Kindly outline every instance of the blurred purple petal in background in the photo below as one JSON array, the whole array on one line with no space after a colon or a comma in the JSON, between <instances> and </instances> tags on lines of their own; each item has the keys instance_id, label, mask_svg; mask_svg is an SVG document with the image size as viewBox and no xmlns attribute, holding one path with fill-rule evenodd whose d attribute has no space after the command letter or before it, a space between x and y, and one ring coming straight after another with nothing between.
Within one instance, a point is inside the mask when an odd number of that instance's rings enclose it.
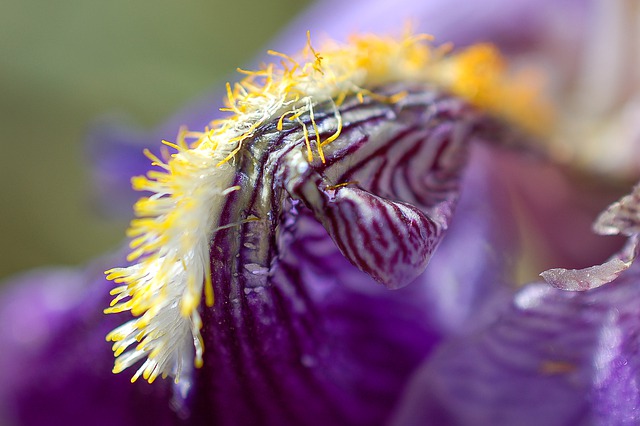
<instances>
[{"instance_id":1,"label":"blurred purple petal in background","mask_svg":"<svg viewBox=\"0 0 640 426\"><path fill-rule=\"evenodd\" d=\"M272 229L254 221L244 225L242 235L225 228L215 235L211 264L216 297L214 309L203 308L204 367L185 372L183 381L129 382L127 373L112 374L113 355L103 337L128 315L104 316L111 287L102 272L120 261L120 255L98 260L84 270L39 270L10 281L0 300L0 328L5 339L0 358L0 419L19 425L59 424L374 425L551 425L638 424L640 409L638 382L639 274L631 259L601 288L568 293L537 282L518 287L549 267L586 268L616 254L623 240L592 235L590 224L638 178L635 134L619 116L633 113L634 92L611 101L606 113L588 114L566 99L576 99L592 53L588 33L609 28L628 14L627 27L637 32L638 7L631 1L525 0L443 1L326 1L315 2L268 47L288 53L301 49L308 29L314 38L345 40L355 32L400 33L408 21L415 31L435 34L437 43L454 42L456 46L491 41L517 66L536 64L549 78L550 94L560 117L547 142L534 149L501 145L507 132L473 133L486 118L437 93L418 107L344 103L345 131L327 153L328 163L300 178L286 160L271 169L255 157L265 174L255 187L273 192ZM88 148L98 191L113 214L125 213L137 196L130 188L129 177L147 172L150 163L141 153L146 146L158 153L160 139L172 140L181 126L200 130L218 115L220 92L213 90L149 133L107 119L92 128ZM353 248L352 229L364 238L386 218L398 214L405 226L390 239L376 241L411 259L383 257L372 261ZM603 139L580 123L588 117L615 130L628 157L617 170L607 152L617 150L617 140ZM267 253L278 253L264 272L244 248L262 234L271 238ZM224 206L229 220L260 212L260 204L237 196ZM321 179L337 173L358 186L332 189ZM401 189L383 177L395 169L407 169ZM382 150L361 163L349 162L371 146ZM283 144L303 141L286 131L277 139ZM623 213L637 221L635 203ZM611 81L604 71L589 81ZM456 161L438 163L443 151ZM417 164L414 157L424 158L433 169ZM474 129L460 138L459 129ZM595 154L579 154L579 146ZM346 158L340 149L357 154Z\"/></svg>"}]
</instances>

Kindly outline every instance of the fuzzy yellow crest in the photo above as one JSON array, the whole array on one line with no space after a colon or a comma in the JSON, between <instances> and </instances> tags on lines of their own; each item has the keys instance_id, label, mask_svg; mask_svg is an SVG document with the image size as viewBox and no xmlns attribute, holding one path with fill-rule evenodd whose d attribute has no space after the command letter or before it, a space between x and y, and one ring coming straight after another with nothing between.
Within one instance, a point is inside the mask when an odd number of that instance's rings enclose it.
<instances>
[{"instance_id":1,"label":"fuzzy yellow crest","mask_svg":"<svg viewBox=\"0 0 640 426\"><path fill-rule=\"evenodd\" d=\"M159 376L173 376L177 382L183 371L202 364L203 345L200 330L202 325L199 312L203 293L207 307L215 305L210 270L210 241L217 230L219 215L229 193L245 189L233 184L236 171L232 159L251 140L258 127L274 121L281 131L285 121L299 124L304 132L308 160L318 158L324 162L323 148L339 137L342 130L340 107L347 96L355 96L362 101L366 96L394 104L405 95L401 92L389 97L378 96L373 89L391 82L428 83L466 99L473 105L533 131L546 121L547 106L537 101L537 88L529 74L511 75L496 49L488 45L473 46L459 53L452 54L450 45L433 47L430 36L410 34L399 38L364 35L353 36L345 45L328 41L322 49L314 50L309 39L301 54L294 57L274 51L269 51L279 64L268 64L255 71L238 70L246 77L233 85L228 84L224 110L229 116L213 122L203 131L180 130L176 143L162 142L176 152L161 158L145 150L155 169L132 180L133 188L152 193L140 199L134 207L136 217L128 230L131 252L127 258L129 265L107 271L107 278L118 284L111 292L115 297L106 313L130 311L134 318L107 335L117 358L114 372L119 372L146 358L132 380L141 376L151 382ZM314 117L314 107L323 102L332 104L337 124L333 135L321 141ZM299 117L308 113L312 128L308 129Z\"/></svg>"}]
</instances>

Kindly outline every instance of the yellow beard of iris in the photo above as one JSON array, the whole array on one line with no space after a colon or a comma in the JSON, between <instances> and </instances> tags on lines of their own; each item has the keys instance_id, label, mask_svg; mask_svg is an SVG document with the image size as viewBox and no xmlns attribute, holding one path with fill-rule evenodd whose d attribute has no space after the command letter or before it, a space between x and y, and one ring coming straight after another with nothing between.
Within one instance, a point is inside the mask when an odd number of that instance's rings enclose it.
<instances>
[{"instance_id":1,"label":"yellow beard of iris","mask_svg":"<svg viewBox=\"0 0 640 426\"><path fill-rule=\"evenodd\" d=\"M202 365L203 344L200 332L202 322L198 311L203 293L207 307L214 306L213 284L210 277L210 242L227 195L242 188L232 185L235 172L232 159L244 144L250 143L256 128L276 120L280 131L285 120L297 122L304 131L307 156L310 162L316 154L324 163L323 147L339 137L342 127L339 109L346 96L355 96L362 101L367 96L393 104L406 95L401 92L389 97L378 96L369 89L395 82L428 83L463 98L478 108L535 133L543 132L549 121L548 106L538 99L539 85L532 73L513 75L508 73L505 62L495 48L486 44L476 45L452 55L450 46L431 47L431 36L408 34L400 38L363 35L353 36L345 45L329 42L318 52L312 47L308 35L307 45L296 58L277 52L268 52L280 60L280 65L269 64L257 71L238 70L247 77L232 86L227 83L226 111L230 113L226 119L212 121L203 132L181 130L175 144L162 141L177 152L162 159L144 151L158 169L133 179L134 190L150 191L153 195L142 198L135 205L136 216L127 233L132 251L127 260L132 265L108 270L106 278L120 284L110 292L115 297L106 313L131 311L134 318L111 332L106 339L114 342L115 372L119 372L146 358L131 380L142 377L152 383L158 376L173 376L177 384L183 370ZM328 101L333 104L337 125L334 134L321 141L314 119L314 105ZM309 114L312 129L308 129L299 117ZM315 134L314 150L309 136Z\"/></svg>"}]
</instances>

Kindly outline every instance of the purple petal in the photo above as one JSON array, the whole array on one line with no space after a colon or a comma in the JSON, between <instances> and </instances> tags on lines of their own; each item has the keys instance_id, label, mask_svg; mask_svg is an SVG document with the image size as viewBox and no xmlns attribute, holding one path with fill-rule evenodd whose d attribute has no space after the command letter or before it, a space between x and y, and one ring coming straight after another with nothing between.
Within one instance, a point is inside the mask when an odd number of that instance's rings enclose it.
<instances>
[{"instance_id":1,"label":"purple petal","mask_svg":"<svg viewBox=\"0 0 640 426\"><path fill-rule=\"evenodd\" d=\"M49 273L27 278L14 292L4 296L0 315L3 334L10 336L9 348L0 361L3 370L16 372L0 388L8 413L22 424L40 424L44 419L59 418L70 424L126 423L136 421L166 424L187 413L192 422L227 424L380 424L389 414L413 369L427 356L445 333L485 323L496 315L491 308L500 294L504 263L499 252L509 241L505 222L494 215L505 206L484 149L476 152L477 161L466 177L468 191L461 201L464 210L450 218L450 200L457 199L462 164L442 146L466 151L473 137L472 124L479 116L460 102L426 92L409 96L406 104L345 103L343 135L326 150L327 165L313 164L318 173L337 182L357 180L362 188L381 200L391 198L423 215L422 209L451 228L432 264L410 287L390 293L346 260L312 212L294 199L278 216L279 204L267 206L280 224L278 231L260 229L264 221L243 224L240 238L228 228L215 235L224 242L215 246L225 250L237 250L238 257L224 252L212 259L217 298L215 309L204 311L205 366L194 374L191 398L179 400L177 415L170 407L171 393L169 382L130 384L127 375L111 375L112 356L103 337L121 318L101 314L107 303L107 286L101 276L104 265L96 265L84 273ZM263 244L252 237L270 241L269 251L280 250L266 274L253 257L256 253L238 248ZM252 213L268 216L250 206L240 206L241 215L230 211L239 207L230 202L223 219L230 221ZM38 300L60 290L65 304L54 310ZM316 119L320 132L332 127L318 109ZM282 137L289 137L298 148L304 141L300 135L285 131ZM38 344L31 348L21 341L33 335ZM395 135L401 135L391 147L386 142ZM426 106L409 100L427 101ZM21 322L8 321L15 315Z\"/></svg>"},{"instance_id":2,"label":"purple petal","mask_svg":"<svg viewBox=\"0 0 640 426\"><path fill-rule=\"evenodd\" d=\"M465 209L456 217L442 246L444 255L434 254L434 264L411 287L390 293L348 263L328 237L324 228L301 206L290 239L279 264L268 287L250 286L239 292L242 298L231 297L205 316L208 349L205 367L195 376L191 422L202 425L215 418L222 424L328 424L377 424L388 415L411 372L433 348L443 332L463 327L466 319L478 314L476 308L495 295L485 284L499 282L501 260L497 254L504 235L496 230L505 225L496 219L490 203L500 191L481 152L482 161L473 166L467 179L468 191L461 201ZM43 418L64 420L68 424L85 424L145 422L173 422L166 382L129 384L126 376L110 374L111 355L103 336L119 319L101 315L101 308L107 304L104 280L91 278L100 274L102 267L94 267L85 274L69 272L62 276L52 273L31 277L18 288L22 293L6 295L3 315L24 318L13 335L17 338L36 334L41 325L61 324L42 335L47 337L29 352L20 343L7 342L12 350L2 361L3 371L15 371L17 377L6 382L2 395L21 424L38 424ZM67 304L55 312L40 305L33 295L57 294ZM463 258L478 262L462 268L456 267ZM23 313L25 306L32 306L39 319ZM93 282L91 290L85 290L84 284ZM67 291L58 279L71 286ZM245 309L239 317L234 310Z\"/></svg>"},{"instance_id":3,"label":"purple petal","mask_svg":"<svg viewBox=\"0 0 640 426\"><path fill-rule=\"evenodd\" d=\"M288 177L288 193L304 202L323 225L344 256L353 264L376 280L393 289L407 285L423 272L448 227L457 198L460 172L465 163L467 147L463 139L455 137L456 125L447 124L423 131L409 128L388 136L389 140L375 154L358 162L338 180L352 183L336 187L315 171L308 169L302 174ZM377 162L392 172L374 171L370 165ZM390 199L377 196L370 191L386 194ZM403 150L395 148L407 143L410 147ZM407 196L407 202L392 201ZM409 204L408 200L414 202L424 210ZM438 119L435 117L424 117L425 121ZM434 192L439 196L439 200L432 200ZM362 189L359 185L367 185L369 190ZM415 172L422 168L424 173Z\"/></svg>"},{"instance_id":4,"label":"purple petal","mask_svg":"<svg viewBox=\"0 0 640 426\"><path fill-rule=\"evenodd\" d=\"M131 186L131 180L133 176L144 174L149 168L149 159L143 155L143 149L152 146L158 145L150 133L119 123L121 120L114 117L108 118L104 117L99 123L94 124L87 138L87 155L91 164L93 182L97 190L95 194L95 200L102 214L124 217L130 217L132 213L132 206L141 194L133 190Z\"/></svg>"},{"instance_id":5,"label":"purple petal","mask_svg":"<svg viewBox=\"0 0 640 426\"><path fill-rule=\"evenodd\" d=\"M261 197L234 195L223 212L222 226L250 215L273 218L271 222L255 221L242 224L241 232L225 227L214 236L211 271L217 297L214 308L203 311L204 366L195 372L194 411L215 424L378 424L388 416L409 374L437 343L443 331L465 328L472 317L479 325L494 317L489 308L498 296L504 263L500 255L508 222L496 220L490 201L500 193L486 173L485 163L474 171L464 210L459 218L457 234L443 240L444 257L434 254L433 269L410 265L418 277L412 285L390 293L373 281L396 251L403 251L415 224L414 218L399 226L387 211L394 202L411 209L412 215L441 219L443 230L449 227L451 201L457 198L462 161L474 135L471 124L476 116L457 101L428 92L410 92L404 104L392 106L372 101L363 104L347 101L340 110L345 126L340 137L325 148L326 162L305 163L301 128L285 130L274 143L270 125L248 147L247 163L238 163L241 179L261 179L243 183ZM323 135L333 133L334 123L316 110L317 125ZM404 272L391 271L386 286L400 287L396 280L407 280ZM382 252L377 264L353 259L369 256L373 248ZM377 238L378 247L359 238L358 231ZM378 220L398 228L388 237ZM451 312L446 312L439 306L451 303Z\"/></svg>"},{"instance_id":6,"label":"purple petal","mask_svg":"<svg viewBox=\"0 0 640 426\"><path fill-rule=\"evenodd\" d=\"M566 75L575 64L567 59L567 52L578 52L587 9L585 2L578 0L546 0L535 2L524 0L487 0L480 2L457 0L452 2L404 0L399 2L355 0L347 3L335 0L327 0L318 2L296 20L275 40L266 47L285 52L302 48L305 32L310 29L315 40L328 36L336 40L345 40L354 32L397 33L411 21L415 30L435 35L439 43L453 42L460 47L479 41L495 42L501 49L515 54L532 53L546 55L567 68ZM115 120L109 124L99 125L90 133L90 157L95 163L95 180L100 192L107 194L102 205L106 211L129 212L131 203L127 201L135 197L129 183L131 176L144 174L148 163L141 154L143 148L156 147L161 139L174 140L181 125L193 130L202 130L214 119L219 118L218 106L222 97L220 90L215 89L196 99L156 129L146 132L137 131L126 125L118 125ZM571 16L570 20L559 22L558 16ZM258 63L263 57L253 62Z\"/></svg>"},{"instance_id":7,"label":"purple petal","mask_svg":"<svg viewBox=\"0 0 640 426\"><path fill-rule=\"evenodd\" d=\"M0 354L0 369L3 379L0 385L0 420L9 424L24 425L60 424L73 425L127 425L150 424L166 425L174 423L175 416L169 406L170 390L167 383L152 387L145 383L132 385L126 377L111 374L112 353L104 339L105 334L121 320L116 317L105 317L101 309L109 300L109 285L103 278L104 263L92 266L83 272L61 269L36 271L15 279L4 292L0 304L0 331L3 337L3 348Z\"/></svg>"},{"instance_id":8,"label":"purple petal","mask_svg":"<svg viewBox=\"0 0 640 426\"><path fill-rule=\"evenodd\" d=\"M205 365L195 373L190 399L179 404L182 414L190 413L190 424L380 424L388 416L411 373L433 349L443 334L481 326L495 317L494 305L504 294L502 283L505 263L500 253L510 244L508 213L502 183L493 169L486 149L474 149L474 160L466 174L460 211L452 216L450 226L439 250L434 253L431 266L406 288L391 293L345 259L311 211L298 202L283 212L278 239L280 255L267 275L251 261L251 252L239 251L240 259L230 264L223 252L213 265L215 275L237 270L240 279L214 279L218 301L214 310L204 311ZM178 415L171 410L169 382L129 384L128 376L111 374L112 356L103 335L122 319L100 312L107 304L107 285L100 276L105 265L97 265L84 272L46 273L28 278L2 300L0 315L4 335L11 336L0 363L3 372L14 372L0 389L10 414L22 424L38 424L46 419L74 424L172 424ZM417 139L409 137L362 167L368 173L341 173L346 180L356 176L364 187L390 198L400 189L403 202L435 207L452 195L457 197L459 173L455 160L452 169L436 167L430 170L423 164L440 164L430 155L413 152L422 167L409 168L406 174L371 173L370 165L401 171L410 163L401 153L421 140L420 149L429 149L442 143L455 127L455 109L425 108L443 114L433 127L413 107L390 114L386 105L381 116L394 132L419 135ZM361 140L364 148L384 143L376 138L381 121L349 126L349 114L345 112L345 141L335 141L335 152L327 151L327 164L344 149ZM40 303L38 297L55 294L66 304L55 310ZM226 229L217 236L231 241L220 246L228 250L238 244L238 235ZM39 343L30 350L20 341L32 335ZM250 243L252 223L245 224L241 238ZM422 183L412 195L405 177ZM431 179L444 170L455 171L446 180ZM444 102L449 108L459 104ZM450 182L444 192L442 182Z\"/></svg>"},{"instance_id":9,"label":"purple petal","mask_svg":"<svg viewBox=\"0 0 640 426\"><path fill-rule=\"evenodd\" d=\"M212 265L219 298L214 311L204 312L205 328L203 332L207 346L205 367L195 374L193 420L204 423L216 421L222 424L315 424L339 423L376 424L387 416L408 376L439 340L443 329L465 329L469 318L477 318L479 325L491 317L489 306L495 302L499 280L495 275L503 272L498 245L492 247L484 237L474 240L470 237L491 230L502 239L504 234L486 223L488 218L469 220L464 224L465 233L453 244L444 239L442 249L450 256L435 265L439 252L434 253L452 219L451 211L457 202L460 167L455 166L441 188L446 197L433 203L416 198L407 201L404 194L385 188L371 188L372 182L361 182L377 175L369 169L356 179L362 187L339 187L337 202L314 216L321 221L326 216L339 226L324 222L322 228L301 203L285 204L285 211L269 210L283 224L276 242L282 251L267 262L258 262L246 251L236 250L235 234L225 231L218 233L224 253L215 253ZM364 212L372 207L377 211L407 208L400 214L385 216L386 223L403 222L397 233L424 237L396 241L377 232L375 241L417 257L400 262L362 260L354 248L374 249L357 240L348 247L344 224L359 227L362 235L375 238L370 231L380 224L379 217L368 218ZM390 287L399 287L416 278L416 285L389 294L344 259L332 244L330 235L353 264ZM241 243L254 244L251 235L265 235L274 239L275 229L265 229L261 225L245 224ZM250 203L240 214L229 205L226 218L230 221L256 212ZM529 43L527 31L522 38L510 38L519 46ZM189 116L189 122L198 122L201 116L212 118L208 113ZM306 196L299 196L308 207L319 207ZM347 211L347 199L356 200L356 209ZM333 185L353 177L344 173ZM423 271L432 254L434 267ZM230 268L239 279L224 276ZM441 306L453 305L453 311L447 314ZM372 219L361 224L353 224L360 218ZM434 305L434 312L425 312L425 306ZM413 167L408 177L420 176ZM414 253L409 247L417 242L419 247ZM120 165L117 160L111 163L116 171ZM435 286L445 281L452 287ZM423 184L433 176L426 173Z\"/></svg>"},{"instance_id":10,"label":"purple petal","mask_svg":"<svg viewBox=\"0 0 640 426\"><path fill-rule=\"evenodd\" d=\"M320 191L316 186L311 194L294 193L306 202L314 194L322 194L315 197L314 204L304 203L317 212L316 218L322 222L325 228L344 256L353 264L379 282L392 289L402 288L423 272L447 228L451 213L450 202L440 206L445 212L434 219L413 206L385 199L359 188L342 187L335 190Z\"/></svg>"},{"instance_id":11,"label":"purple petal","mask_svg":"<svg viewBox=\"0 0 640 426\"><path fill-rule=\"evenodd\" d=\"M417 373L399 406L394 424L403 426L429 424L449 425L476 424L509 425L546 425L637 424L640 419L639 341L640 319L636 313L640 298L640 275L637 268L620 277L616 285L587 292L574 293L555 290L540 284L531 285L518 293L509 311L484 331L445 344Z\"/></svg>"}]
</instances>

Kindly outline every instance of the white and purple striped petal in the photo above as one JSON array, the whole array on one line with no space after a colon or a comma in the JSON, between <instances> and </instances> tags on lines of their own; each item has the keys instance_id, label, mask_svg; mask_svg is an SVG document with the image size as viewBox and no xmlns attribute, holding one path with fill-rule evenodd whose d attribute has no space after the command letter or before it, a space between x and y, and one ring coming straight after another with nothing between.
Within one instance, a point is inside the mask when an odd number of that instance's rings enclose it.
<instances>
[{"instance_id":1,"label":"white and purple striped petal","mask_svg":"<svg viewBox=\"0 0 640 426\"><path fill-rule=\"evenodd\" d=\"M23 424L37 424L41 415L74 423L67 415L77 402L73 389L83 389L86 411L78 410L78 421L102 410L116 410L95 421L144 422L159 416L170 425L188 417L189 424L270 425L381 424L390 414L410 374L446 335L485 324L495 317L495 305L506 296L504 251L511 245L508 204L504 202L503 184L492 171L487 147L474 149L470 169L464 171L474 137L486 138L486 118L465 103L427 87L414 87L401 103L391 104L370 100L348 100L340 111L345 124L341 136L325 148L326 163L305 161L311 175L293 177L301 163L293 160L306 142L298 125L279 131L273 122L260 129L252 146L240 152L237 179L255 190L230 194L219 225L223 226L248 217L268 218L221 229L214 237L211 267L217 299L214 309L203 309L204 367L184 375L170 397L166 384L129 384L126 377L111 375L102 356L110 350L101 340L113 323L96 319L107 296L103 279L95 279L93 291L81 291L73 312L66 311L50 316L64 322L64 329L54 330L38 351L36 366L6 391L8 403ZM335 126L333 114L316 109L318 131L331 134ZM372 243L353 240L340 253L347 226L361 230ZM9 355L2 361L27 371L33 360ZM38 380L53 366L73 364L73 370L59 370L52 380ZM129 411L143 400L163 409L150 412ZM359 263L357 249L365 256L371 249L381 253L379 259ZM397 249L408 257L399 270L391 260ZM111 397L99 398L100 391L122 395L118 412ZM311 181L324 199L299 191ZM393 288L414 280L412 285L392 292L376 282L376 278ZM465 183L460 202L464 209L454 213L463 179ZM73 357L82 354L88 357L79 362ZM29 408L40 404L42 412ZM92 283L91 275L81 279Z\"/></svg>"},{"instance_id":2,"label":"white and purple striped petal","mask_svg":"<svg viewBox=\"0 0 640 426\"><path fill-rule=\"evenodd\" d=\"M450 223L467 154L483 119L459 101L427 89L412 88L404 101L394 106L370 100L361 105L355 98L340 109L345 125L341 136L325 148L326 162L308 162L304 155L304 136L296 125L274 136L275 127L266 126L240 156L238 178L254 189L250 194L233 193L223 212L221 226L244 217L270 217L270 221L253 220L240 225L240 232L224 227L214 237L211 270L217 304L203 312L204 365L193 376L194 391L188 404L208 421L217 424L379 424L390 412L410 372L427 356L443 333L470 326L465 320L473 317L482 324L491 313L480 314L483 297L489 305L501 292L495 290L473 296L471 313L465 299L487 281L499 288L503 265L499 246L491 247L485 231L501 226L484 214L473 218L473 207L463 213L478 229L463 231L447 246L457 254L440 258L433 270L425 266ZM453 312L437 311L446 298L460 299L458 322L445 319ZM331 134L334 125L332 115L323 116L321 107L315 115L319 132ZM465 244L477 231L483 235L478 246ZM458 261L467 257L479 267L458 267ZM390 293L374 280L394 289L415 281L405 289ZM472 280L467 288L463 276ZM468 194L475 204L477 194ZM423 182L417 188L411 180Z\"/></svg>"}]
</instances>

